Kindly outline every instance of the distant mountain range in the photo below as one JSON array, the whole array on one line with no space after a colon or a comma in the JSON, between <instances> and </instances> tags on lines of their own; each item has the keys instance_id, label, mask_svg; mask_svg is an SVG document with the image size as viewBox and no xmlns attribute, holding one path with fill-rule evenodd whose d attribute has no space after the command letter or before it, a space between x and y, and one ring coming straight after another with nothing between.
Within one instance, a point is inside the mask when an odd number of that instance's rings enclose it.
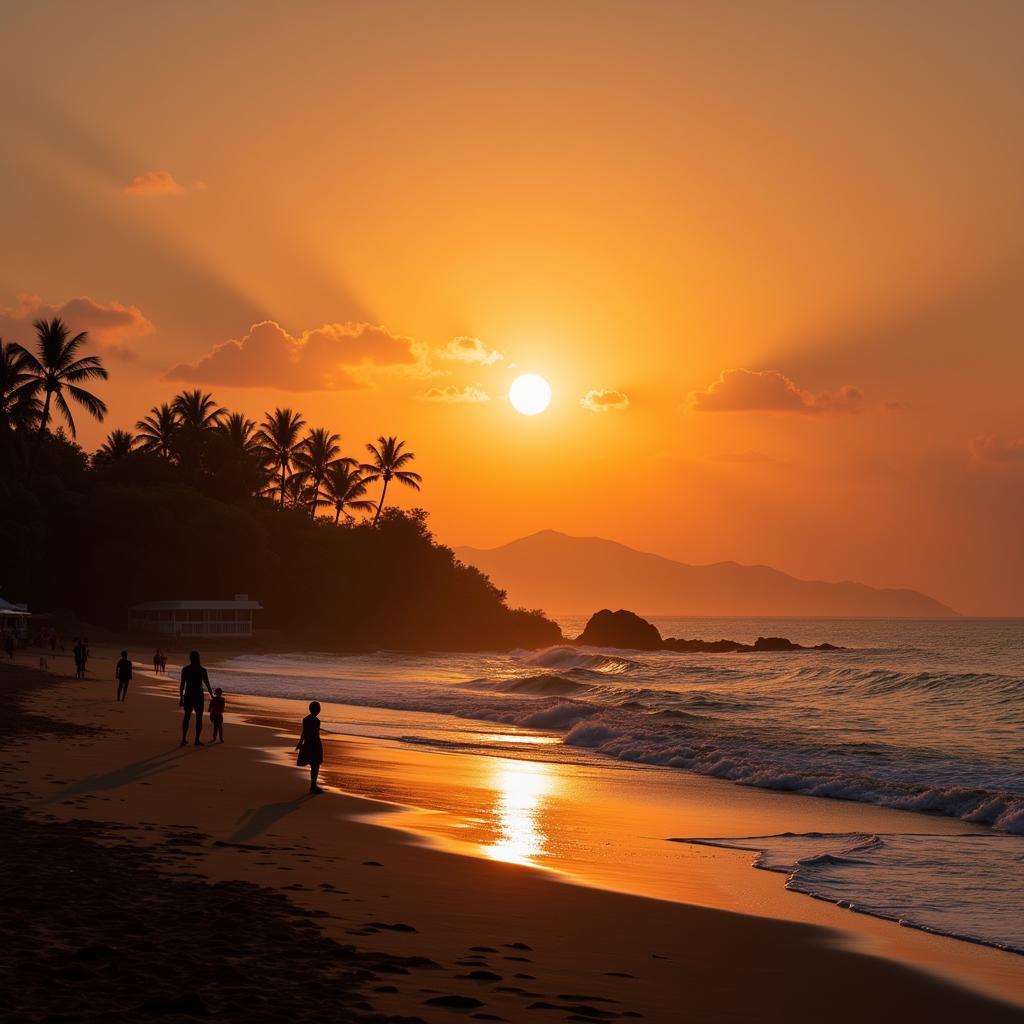
<instances>
[{"instance_id":1,"label":"distant mountain range","mask_svg":"<svg viewBox=\"0 0 1024 1024\"><path fill-rule=\"evenodd\" d=\"M486 573L497 586L507 591L511 605L540 608L552 615L584 615L601 608L626 608L643 615L896 617L954 617L958 613L932 598L910 589L884 589L853 582L803 581L771 567L724 562L705 565L686 564L600 538L582 538L546 530L492 549L456 547L456 556Z\"/></svg>"}]
</instances>

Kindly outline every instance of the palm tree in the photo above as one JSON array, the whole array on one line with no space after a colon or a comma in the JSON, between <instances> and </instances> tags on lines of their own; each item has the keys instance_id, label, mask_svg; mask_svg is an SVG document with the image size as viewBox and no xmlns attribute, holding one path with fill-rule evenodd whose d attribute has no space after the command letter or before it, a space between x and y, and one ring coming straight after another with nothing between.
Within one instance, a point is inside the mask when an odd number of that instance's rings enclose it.
<instances>
[{"instance_id":1,"label":"palm tree","mask_svg":"<svg viewBox=\"0 0 1024 1024\"><path fill-rule=\"evenodd\" d=\"M0 430L29 430L38 425L38 418L41 413L41 402L34 396L33 377L28 368L27 355L20 345L13 343L5 343L0 338Z\"/></svg>"},{"instance_id":2,"label":"palm tree","mask_svg":"<svg viewBox=\"0 0 1024 1024\"><path fill-rule=\"evenodd\" d=\"M98 457L103 461L110 461L124 458L133 451L136 443L136 438L131 432L121 429L114 429L107 437L96 453L96 457Z\"/></svg>"},{"instance_id":3,"label":"palm tree","mask_svg":"<svg viewBox=\"0 0 1024 1024\"><path fill-rule=\"evenodd\" d=\"M164 403L152 408L147 416L136 423L137 437L137 445L140 450L155 453L166 459L171 459L175 451L175 441L180 428L180 422L177 412L171 404Z\"/></svg>"},{"instance_id":4,"label":"palm tree","mask_svg":"<svg viewBox=\"0 0 1024 1024\"><path fill-rule=\"evenodd\" d=\"M212 430L218 425L227 410L217 405L210 393L204 393L199 389L181 392L173 399L172 406L183 428L194 431Z\"/></svg>"},{"instance_id":5,"label":"palm tree","mask_svg":"<svg viewBox=\"0 0 1024 1024\"><path fill-rule=\"evenodd\" d=\"M367 484L362 474L362 469L354 459L345 458L335 461L327 470L322 484L328 504L333 504L335 511L335 524L343 513L348 521L353 518L351 510L368 513L376 507L374 501L362 499L367 490Z\"/></svg>"},{"instance_id":6,"label":"palm tree","mask_svg":"<svg viewBox=\"0 0 1024 1024\"><path fill-rule=\"evenodd\" d=\"M418 491L423 478L417 473L403 469L416 458L413 452L404 452L405 442L393 437L379 436L377 445L367 444L367 449L372 457L372 462L363 465L364 481L369 484L379 480L383 482L382 492L373 522L377 524L384 506L388 485L392 479Z\"/></svg>"},{"instance_id":7,"label":"palm tree","mask_svg":"<svg viewBox=\"0 0 1024 1024\"><path fill-rule=\"evenodd\" d=\"M14 343L5 343L0 338L0 476L14 469L16 456L19 460L24 454L20 436L29 433L37 426L41 411L41 404L32 392L33 377L29 372L25 351Z\"/></svg>"},{"instance_id":8,"label":"palm tree","mask_svg":"<svg viewBox=\"0 0 1024 1024\"><path fill-rule=\"evenodd\" d=\"M217 428L219 432L228 442L232 449L244 454L260 454L260 444L256 431L256 423L239 412L228 413L226 418L221 420Z\"/></svg>"},{"instance_id":9,"label":"palm tree","mask_svg":"<svg viewBox=\"0 0 1024 1024\"><path fill-rule=\"evenodd\" d=\"M295 459L296 463L308 476L310 492L310 515L315 518L318 508L322 503L320 494L326 472L337 459L340 453L340 436L324 428L313 428L309 433Z\"/></svg>"},{"instance_id":10,"label":"palm tree","mask_svg":"<svg viewBox=\"0 0 1024 1024\"><path fill-rule=\"evenodd\" d=\"M93 379L108 379L108 374L98 357L78 355L89 338L85 331L72 336L68 327L58 316L48 321L40 319L34 322L37 337L35 355L19 345L12 346L25 354L27 371L33 380L26 386L28 391L34 398L42 394L42 408L38 426L37 443L49 425L51 404L55 405L67 425L73 439L77 435L73 416L66 395L101 423L107 411L106 403L79 385Z\"/></svg>"},{"instance_id":11,"label":"palm tree","mask_svg":"<svg viewBox=\"0 0 1024 1024\"><path fill-rule=\"evenodd\" d=\"M288 480L289 470L302 444L300 433L306 423L301 415L288 408L276 408L273 414L267 413L257 435L257 439L263 450L267 462L272 463L279 476L279 484L276 488L279 494L280 506L284 507L288 491Z\"/></svg>"}]
</instances>

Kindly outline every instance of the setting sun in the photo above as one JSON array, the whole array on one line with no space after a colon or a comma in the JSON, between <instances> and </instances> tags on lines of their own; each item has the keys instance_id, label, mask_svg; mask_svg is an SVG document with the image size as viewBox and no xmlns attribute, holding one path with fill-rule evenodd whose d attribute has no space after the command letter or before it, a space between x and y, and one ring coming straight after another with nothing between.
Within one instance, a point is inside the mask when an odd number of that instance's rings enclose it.
<instances>
[{"instance_id":1,"label":"setting sun","mask_svg":"<svg viewBox=\"0 0 1024 1024\"><path fill-rule=\"evenodd\" d=\"M531 416L541 413L549 406L552 394L550 385L544 378L536 374L525 374L518 377L511 385L508 397L513 407L520 413Z\"/></svg>"}]
</instances>

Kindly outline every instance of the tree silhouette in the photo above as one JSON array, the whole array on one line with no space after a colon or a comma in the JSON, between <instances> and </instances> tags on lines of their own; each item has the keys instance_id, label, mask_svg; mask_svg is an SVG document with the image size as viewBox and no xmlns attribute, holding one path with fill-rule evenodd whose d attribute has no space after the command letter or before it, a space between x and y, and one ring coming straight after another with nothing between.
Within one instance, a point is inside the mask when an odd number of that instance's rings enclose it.
<instances>
[{"instance_id":1,"label":"tree silhouette","mask_svg":"<svg viewBox=\"0 0 1024 1024\"><path fill-rule=\"evenodd\" d=\"M255 422L241 413L231 412L218 424L218 431L225 439L233 450L246 455L258 455L260 451L260 444L257 433Z\"/></svg>"},{"instance_id":2,"label":"tree silhouette","mask_svg":"<svg viewBox=\"0 0 1024 1024\"><path fill-rule=\"evenodd\" d=\"M305 425L305 421L300 414L288 408L276 408L274 412L266 414L256 437L264 451L266 461L274 466L279 478L277 488L280 506L284 508L289 492L289 472L302 443L300 436L301 431ZM291 489L294 493L294 484Z\"/></svg>"},{"instance_id":3,"label":"tree silhouette","mask_svg":"<svg viewBox=\"0 0 1024 1024\"><path fill-rule=\"evenodd\" d=\"M364 481L368 484L379 481L383 484L380 500L373 520L374 526L378 523L384 506L389 483L393 479L406 486L418 491L421 487L422 477L417 473L403 469L415 459L414 453L403 451L406 443L393 436L389 437L379 436L377 445L367 444L367 449L372 457L372 461L363 465Z\"/></svg>"},{"instance_id":4,"label":"tree silhouette","mask_svg":"<svg viewBox=\"0 0 1024 1024\"><path fill-rule=\"evenodd\" d=\"M165 403L152 408L147 416L136 423L138 450L156 453L166 459L171 459L175 452L175 443L181 426L177 412L171 404Z\"/></svg>"},{"instance_id":5,"label":"tree silhouette","mask_svg":"<svg viewBox=\"0 0 1024 1024\"><path fill-rule=\"evenodd\" d=\"M213 430L228 410L217 405L210 393L204 393L199 389L181 392L173 399L172 407L184 429L195 431Z\"/></svg>"},{"instance_id":6,"label":"tree silhouette","mask_svg":"<svg viewBox=\"0 0 1024 1024\"><path fill-rule=\"evenodd\" d=\"M310 515L315 516L321 504L321 490L326 473L331 466L337 459L340 453L340 436L324 428L315 428L310 430L295 458L296 463L306 475L308 483Z\"/></svg>"},{"instance_id":7,"label":"tree silhouette","mask_svg":"<svg viewBox=\"0 0 1024 1024\"><path fill-rule=\"evenodd\" d=\"M96 456L103 461L111 461L124 458L133 452L137 440L131 432L121 429L116 429L109 433L104 442L96 452Z\"/></svg>"},{"instance_id":8,"label":"tree silhouette","mask_svg":"<svg viewBox=\"0 0 1024 1024\"><path fill-rule=\"evenodd\" d=\"M5 343L0 338L0 473L5 475L14 469L16 454L19 459L23 456L22 437L36 427L41 413L41 404L32 392L32 376L29 371L25 351L14 343Z\"/></svg>"},{"instance_id":9,"label":"tree silhouette","mask_svg":"<svg viewBox=\"0 0 1024 1024\"><path fill-rule=\"evenodd\" d=\"M39 319L34 322L36 333L36 353L31 352L18 344L13 346L25 355L25 368L31 379L25 386L28 394L36 398L43 397L36 438L36 449L50 422L51 405L55 406L66 424L72 438L78 436L68 397L101 423L108 409L103 401L80 385L95 379L109 379L99 357L79 354L89 338L84 330L72 336L69 329L62 319L55 317L50 320Z\"/></svg>"},{"instance_id":10,"label":"tree silhouette","mask_svg":"<svg viewBox=\"0 0 1024 1024\"><path fill-rule=\"evenodd\" d=\"M363 476L361 467L352 459L341 459L334 462L327 470L324 480L324 492L328 504L334 505L336 525L344 513L347 521L353 520L352 511L368 513L374 510L375 502L363 498L367 491L367 484Z\"/></svg>"}]
</instances>

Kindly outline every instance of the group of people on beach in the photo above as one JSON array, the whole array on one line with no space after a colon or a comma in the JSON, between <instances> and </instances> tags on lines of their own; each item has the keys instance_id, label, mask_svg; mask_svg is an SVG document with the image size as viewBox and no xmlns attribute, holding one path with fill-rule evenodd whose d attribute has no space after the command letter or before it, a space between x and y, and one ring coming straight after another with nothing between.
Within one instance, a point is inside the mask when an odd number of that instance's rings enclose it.
<instances>
[{"instance_id":1,"label":"group of people on beach","mask_svg":"<svg viewBox=\"0 0 1024 1024\"><path fill-rule=\"evenodd\" d=\"M180 747L187 746L189 728L194 716L194 746L205 746L201 738L207 693L211 696L208 710L213 730L213 742L224 742L223 723L226 701L221 687L212 688L207 670L202 664L199 651L194 650L189 653L189 662L182 668L179 689L179 706L183 711ZM319 771L324 758L320 730L319 713L321 709L319 702L314 701L309 704L309 714L303 719L300 737L295 749L298 753L297 764L310 770L310 794L324 792L318 784ZM117 702L126 702L129 685L133 677L133 667L127 651L123 650L115 666L115 678L117 682ZM163 668L166 664L166 657L162 657Z\"/></svg>"},{"instance_id":2,"label":"group of people on beach","mask_svg":"<svg viewBox=\"0 0 1024 1024\"><path fill-rule=\"evenodd\" d=\"M75 679L84 679L90 652L89 642L88 638L83 638L75 637L73 644L72 651L75 667Z\"/></svg>"}]
</instances>

